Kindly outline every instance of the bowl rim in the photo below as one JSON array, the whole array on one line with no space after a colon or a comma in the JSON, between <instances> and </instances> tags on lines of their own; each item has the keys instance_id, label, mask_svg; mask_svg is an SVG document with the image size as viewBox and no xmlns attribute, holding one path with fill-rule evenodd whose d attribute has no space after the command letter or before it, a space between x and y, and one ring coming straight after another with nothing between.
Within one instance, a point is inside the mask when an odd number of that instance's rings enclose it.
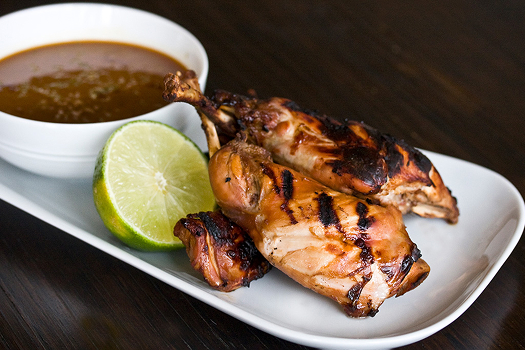
<instances>
[{"instance_id":1,"label":"bowl rim","mask_svg":"<svg viewBox=\"0 0 525 350\"><path fill-rule=\"evenodd\" d=\"M90 8L101 7L114 8L126 11L130 11L165 23L176 28L193 41L198 52L198 56L202 57L202 70L198 77L199 83L204 87L209 73L209 59L206 51L203 45L197 37L187 29L173 20L167 18L152 12L133 7L108 3L90 2L83 3L79 2L67 2L63 3L46 4L34 6L8 13L4 15L0 16L0 21L13 16L18 16L27 13L34 12L51 8L63 8L75 6ZM22 117L7 113L0 110L0 119L10 119L23 124L41 125L45 127L59 128L77 128L81 127L86 128L102 125L109 126L113 124L119 124L125 121L131 121L138 118L145 119L151 114L167 109L172 108L174 104L169 104L149 112L131 117L111 121L107 121L86 123L68 123L41 121ZM178 60L178 58L165 52L140 44L139 47L150 49ZM74 41L51 41L48 43L42 44L42 46L72 42ZM18 50L7 55L0 56L0 61L7 57L23 51ZM113 42L120 43L117 41L101 40L95 39L97 41L104 42ZM30 50L41 46L33 46L25 50ZM122 41L125 45L130 43ZM88 40L78 40L79 42Z\"/></svg>"}]
</instances>

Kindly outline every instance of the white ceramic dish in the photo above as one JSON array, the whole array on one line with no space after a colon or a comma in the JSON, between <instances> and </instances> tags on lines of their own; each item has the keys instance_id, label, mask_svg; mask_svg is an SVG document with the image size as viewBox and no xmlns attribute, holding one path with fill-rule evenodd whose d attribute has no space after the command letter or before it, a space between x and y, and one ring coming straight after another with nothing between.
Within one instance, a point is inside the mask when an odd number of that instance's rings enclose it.
<instances>
[{"instance_id":1,"label":"white ceramic dish","mask_svg":"<svg viewBox=\"0 0 525 350\"><path fill-rule=\"evenodd\" d=\"M0 17L0 59L23 50L39 46L56 43L87 40L112 41L137 45L156 50L174 58L196 72L201 86L204 90L208 72L208 59L205 51L200 42L190 33L179 25L157 15L130 8L105 4L82 3L68 3L30 8ZM88 178L92 176L96 157L104 143L113 131L126 122L138 119L158 120L184 131L188 123L188 119L198 118L194 108L185 104L172 104L147 114L124 120L104 123L72 124L46 123L20 118L0 112L0 157L24 169L43 175L65 178Z\"/></svg>"},{"instance_id":2,"label":"white ceramic dish","mask_svg":"<svg viewBox=\"0 0 525 350\"><path fill-rule=\"evenodd\" d=\"M455 320L471 305L489 283L517 244L525 224L525 209L523 200L518 192L506 179L491 171L473 164L438 154L426 152L438 169L458 200L461 213L459 223L453 227L440 220L423 219L413 216L406 217L406 225L413 241L417 243L432 270L428 278L422 285L401 297L386 300L374 318L358 320L348 318L335 303L300 286L275 269L263 278L252 283L250 287L228 293L213 291L192 268L184 250L171 253L145 253L132 250L124 246L109 233L99 218L92 202L90 181L72 180L64 181L30 174L0 160L0 198L129 264L261 330L293 342L324 349L383 349L397 347L416 342L440 330ZM204 135L196 123L186 132L200 147L205 148Z\"/></svg>"}]
</instances>

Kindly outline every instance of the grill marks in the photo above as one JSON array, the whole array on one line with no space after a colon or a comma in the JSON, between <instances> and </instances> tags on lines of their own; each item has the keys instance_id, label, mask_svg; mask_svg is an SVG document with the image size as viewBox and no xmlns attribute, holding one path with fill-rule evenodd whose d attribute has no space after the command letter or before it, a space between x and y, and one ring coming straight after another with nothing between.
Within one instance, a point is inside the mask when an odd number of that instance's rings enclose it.
<instances>
[{"instance_id":1,"label":"grill marks","mask_svg":"<svg viewBox=\"0 0 525 350\"><path fill-rule=\"evenodd\" d=\"M246 231L218 211L212 212L201 212L194 214L190 214L178 221L174 228L174 235L180 238L185 246L193 268L201 273L207 282L215 289L223 291L231 291L243 286L249 286L250 282L263 276L272 267L269 263L257 249L253 241Z\"/></svg>"},{"instance_id":2,"label":"grill marks","mask_svg":"<svg viewBox=\"0 0 525 350\"><path fill-rule=\"evenodd\" d=\"M358 203L356 207L356 211L359 216L358 224L358 228L362 231L365 231L371 226L372 222L372 218L367 217L368 213L368 208L365 203L359 202Z\"/></svg>"},{"instance_id":3,"label":"grill marks","mask_svg":"<svg viewBox=\"0 0 525 350\"><path fill-rule=\"evenodd\" d=\"M294 186L293 185L293 177L292 173L288 170L284 170L281 174L282 185L283 195L285 200L288 201L293 197Z\"/></svg>"},{"instance_id":4,"label":"grill marks","mask_svg":"<svg viewBox=\"0 0 525 350\"><path fill-rule=\"evenodd\" d=\"M333 206L333 198L330 196L323 192L317 197L317 201L319 206L318 215L319 219L326 229L330 226L334 226L339 232L344 233L344 231L336 212Z\"/></svg>"},{"instance_id":5,"label":"grill marks","mask_svg":"<svg viewBox=\"0 0 525 350\"><path fill-rule=\"evenodd\" d=\"M422 256L420 251L414 243L414 246L412 250L412 254L409 256L405 256L401 265L401 267L400 271L405 274L408 274L413 264Z\"/></svg>"},{"instance_id":6,"label":"grill marks","mask_svg":"<svg viewBox=\"0 0 525 350\"><path fill-rule=\"evenodd\" d=\"M356 206L356 212L359 216L357 224L359 231L358 235L350 238L357 247L361 249L361 253L360 255L362 262L366 265L372 264L375 261L371 250L367 243L368 236L366 232L373 222L373 217L368 217L368 209L367 205L359 201ZM318 218L325 228L329 228L331 226L335 227L338 231L344 234L345 233L339 218L335 209L333 206L333 198L325 193L323 192L316 198L319 207L318 212Z\"/></svg>"},{"instance_id":7,"label":"grill marks","mask_svg":"<svg viewBox=\"0 0 525 350\"><path fill-rule=\"evenodd\" d=\"M284 200L283 204L281 205L280 209L287 213L289 217L292 224L296 224L298 223L293 214L293 210L289 209L289 202L293 197L294 188L293 181L293 177L292 173L288 170L284 170L281 174L282 193Z\"/></svg>"},{"instance_id":8,"label":"grill marks","mask_svg":"<svg viewBox=\"0 0 525 350\"><path fill-rule=\"evenodd\" d=\"M293 197L294 190L294 186L293 181L294 181L293 174L288 170L283 170L280 174L280 179L277 178L273 170L269 167L268 167L263 163L261 165L264 174L272 180L274 192L279 195L283 197L283 202L280 207L281 210L287 214L290 219L290 223L294 225L298 223L294 215L293 210L289 206L289 202Z\"/></svg>"},{"instance_id":9,"label":"grill marks","mask_svg":"<svg viewBox=\"0 0 525 350\"><path fill-rule=\"evenodd\" d=\"M321 130L324 135L337 144L333 150L325 149L321 151L333 153L334 161L327 162L332 168L332 173L342 176L349 174L363 182L369 189L369 194L375 194L391 179L408 171L414 179L429 185L433 185L429 177L429 173L432 167L431 161L418 150L408 145L405 141L396 139L390 135L381 133L376 129L360 122L352 121L340 122L324 115L312 114L322 125ZM418 174L407 170L412 162L422 172Z\"/></svg>"},{"instance_id":10,"label":"grill marks","mask_svg":"<svg viewBox=\"0 0 525 350\"><path fill-rule=\"evenodd\" d=\"M355 271L348 271L349 275L355 276L357 282L347 291L347 296L350 302L344 306L348 314L355 314L361 312L357 309L362 308L361 293L372 278L372 270L371 265L376 262L370 243L369 229L373 226L375 219L370 213L371 202L365 200L359 201L355 204L356 224L349 227L354 227L351 232L346 232L339 216L339 209L335 206L333 197L325 192L320 192L313 199L317 204L317 216L319 221L327 231L334 230L342 234L342 239L360 249L360 265ZM261 163L264 174L269 177L272 183L272 189L282 200L280 208L290 219L290 224L297 224L296 214L290 206L290 202L294 200L294 175L287 169L278 172L270 166ZM394 276L396 270L405 275L409 272L412 266L420 257L420 253L415 244L412 254L405 257L398 268L391 266L377 266L384 273L387 280L391 280ZM374 316L378 311L371 307L368 316Z\"/></svg>"},{"instance_id":11,"label":"grill marks","mask_svg":"<svg viewBox=\"0 0 525 350\"><path fill-rule=\"evenodd\" d=\"M208 230L208 233L212 236L215 241L220 242L224 240L224 232L229 232L225 228L224 221L220 221L211 217L210 213L202 212L195 215L204 223L204 227ZM189 220L185 220L184 223L185 223ZM200 235L202 232L197 233Z\"/></svg>"},{"instance_id":12,"label":"grill marks","mask_svg":"<svg viewBox=\"0 0 525 350\"><path fill-rule=\"evenodd\" d=\"M354 242L355 245L361 249L360 257L362 261L363 266L369 266L374 263L374 259L371 248L367 243L368 234L366 232L371 226L374 220L373 217L368 216L369 212L368 206L362 202L358 202L356 206L356 212L359 218L358 219L357 226L360 232L358 238ZM347 293L351 303L348 307L349 309L356 308L362 290L366 284L371 278L371 271L369 274L364 276L362 282L358 283ZM369 314L369 316L375 316L375 311ZM359 290L354 289L358 286Z\"/></svg>"},{"instance_id":13,"label":"grill marks","mask_svg":"<svg viewBox=\"0 0 525 350\"><path fill-rule=\"evenodd\" d=\"M333 156L333 160L326 162L332 169L332 173L340 177L350 175L361 182L366 187L362 189L364 194L376 194L391 179L406 173L411 176L413 181L420 181L428 186L433 185L429 175L432 165L429 159L418 150L408 144L403 140L399 140L390 135L381 133L376 129L361 122L346 120L342 122L316 111L303 108L293 101L284 99L279 106L291 113L296 115L308 125L318 128L321 134L335 143L336 147L319 147L319 152ZM276 122L276 116L272 113L265 113L259 112L256 117L252 116L253 112L249 108L241 114L240 124L245 126L260 122L264 131L268 131L267 124ZM296 133L291 153L294 154L297 146L310 142L315 143L315 138L310 140L311 136L307 133L301 131ZM238 105L229 103L241 111L241 106L246 108L247 100L239 101L235 100ZM409 169L413 163L419 171ZM226 100L222 100L222 104L226 104Z\"/></svg>"},{"instance_id":14,"label":"grill marks","mask_svg":"<svg viewBox=\"0 0 525 350\"><path fill-rule=\"evenodd\" d=\"M371 278L367 276L363 276L362 280L354 285L348 292L347 296L351 302L351 303L344 306L345 311L350 314L356 313L360 307L358 302L361 295L362 291L366 284ZM376 315L378 311L377 309L371 308L367 315L367 316L372 317Z\"/></svg>"},{"instance_id":15,"label":"grill marks","mask_svg":"<svg viewBox=\"0 0 525 350\"><path fill-rule=\"evenodd\" d=\"M361 270L366 270L375 261L370 247L367 243L368 235L366 232L371 226L374 220L369 214L368 206L362 202L358 202L355 209L358 216L357 227L359 231L357 235L351 238L355 246L361 249L360 257L361 259ZM319 206L318 215L319 219L326 229L333 225L339 232L344 233L339 217L337 216L337 212L333 206L333 197L330 196L323 192L316 199ZM354 310L359 304L359 299L363 289L371 278L371 272L368 272L366 275L362 276L362 280L354 285L349 291L347 295L351 303L345 307L352 313ZM373 314L368 315L373 317Z\"/></svg>"},{"instance_id":16,"label":"grill marks","mask_svg":"<svg viewBox=\"0 0 525 350\"><path fill-rule=\"evenodd\" d=\"M205 226L201 229L208 232L216 243L217 248L228 247L227 254L230 258L240 260L239 267L242 271L246 271L251 268L253 262L263 261L261 255L249 235L223 215L218 212L200 212L196 214L190 214L187 219L182 222L187 224L191 219L197 220L200 219ZM247 285L245 281L243 285Z\"/></svg>"}]
</instances>

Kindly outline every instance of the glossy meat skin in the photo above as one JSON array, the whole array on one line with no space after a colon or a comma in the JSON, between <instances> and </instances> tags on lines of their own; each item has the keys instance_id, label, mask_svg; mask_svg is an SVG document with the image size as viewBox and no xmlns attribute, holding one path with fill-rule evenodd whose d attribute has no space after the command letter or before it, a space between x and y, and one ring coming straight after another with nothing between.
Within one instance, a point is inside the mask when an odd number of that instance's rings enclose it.
<instances>
[{"instance_id":1,"label":"glossy meat skin","mask_svg":"<svg viewBox=\"0 0 525 350\"><path fill-rule=\"evenodd\" d=\"M374 316L385 299L403 294L420 284L428 275L430 268L420 257L419 249L409 238L403 223L402 214L395 208L376 205L367 200L333 190L285 166L275 164L267 150L247 142L239 136L212 155L209 165L210 180L217 201L223 213L246 230L263 256L273 265L302 285L337 301L348 315L355 317Z\"/></svg>"},{"instance_id":2,"label":"glossy meat skin","mask_svg":"<svg viewBox=\"0 0 525 350\"><path fill-rule=\"evenodd\" d=\"M192 265L194 269L200 272L211 287L221 291L229 292L242 287L246 287L254 280L261 278L269 271L271 266L256 248L252 240L244 230L226 217L219 211L189 214L186 218L182 218L175 226L174 233L184 244Z\"/></svg>"},{"instance_id":3,"label":"glossy meat skin","mask_svg":"<svg viewBox=\"0 0 525 350\"><path fill-rule=\"evenodd\" d=\"M216 91L210 100L201 94L191 74L186 76L168 75L165 80L166 87L164 98L169 101L180 101L192 104L201 114L205 114L215 125L222 140L233 138L239 130L243 130L251 140L271 152L274 161L292 168L338 191L369 198L384 205L393 205L404 213L413 212L424 217L442 218L451 223L456 223L459 215L456 201L429 159L416 149L361 122L349 121L342 123L325 115L301 108L294 102L284 98L275 97L263 100L222 91Z\"/></svg>"}]
</instances>

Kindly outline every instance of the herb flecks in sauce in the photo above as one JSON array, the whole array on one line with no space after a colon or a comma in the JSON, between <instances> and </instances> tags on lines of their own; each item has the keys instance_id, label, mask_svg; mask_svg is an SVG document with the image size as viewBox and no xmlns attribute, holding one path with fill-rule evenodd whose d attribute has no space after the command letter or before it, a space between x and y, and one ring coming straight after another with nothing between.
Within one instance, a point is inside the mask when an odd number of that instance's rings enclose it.
<instances>
[{"instance_id":1,"label":"herb flecks in sauce","mask_svg":"<svg viewBox=\"0 0 525 350\"><path fill-rule=\"evenodd\" d=\"M140 47L124 44L108 42L74 42L36 48L12 55L0 61L0 111L30 119L61 123L83 123L108 121L128 118L150 112L167 105L162 98L163 78L166 73L186 69L177 61L160 53Z\"/></svg>"}]
</instances>

